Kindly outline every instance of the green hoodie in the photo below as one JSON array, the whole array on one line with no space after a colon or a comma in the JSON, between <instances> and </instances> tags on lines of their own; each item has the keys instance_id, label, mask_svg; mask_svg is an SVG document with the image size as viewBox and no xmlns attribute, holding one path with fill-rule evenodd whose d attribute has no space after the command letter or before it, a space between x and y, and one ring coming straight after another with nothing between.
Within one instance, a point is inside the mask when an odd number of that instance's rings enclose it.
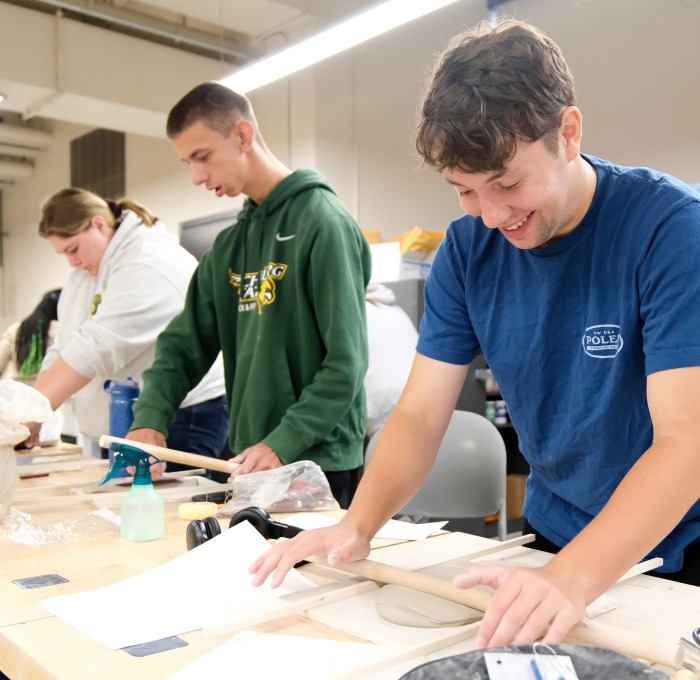
<instances>
[{"instance_id":1,"label":"green hoodie","mask_svg":"<svg viewBox=\"0 0 700 680\"><path fill-rule=\"evenodd\" d=\"M363 381L367 366L365 291L371 272L370 250L360 230L326 181L316 171L298 170L287 177L258 205L247 198L235 224L221 232L204 256L191 281L184 309L158 337L154 365L143 374L144 387L135 407L133 428L148 427L165 433L185 395L205 374L221 349L223 354L230 418L229 444L236 454L261 441L269 445L285 465L301 458L315 461L325 471L352 470L362 465L366 415Z\"/></svg>"}]
</instances>

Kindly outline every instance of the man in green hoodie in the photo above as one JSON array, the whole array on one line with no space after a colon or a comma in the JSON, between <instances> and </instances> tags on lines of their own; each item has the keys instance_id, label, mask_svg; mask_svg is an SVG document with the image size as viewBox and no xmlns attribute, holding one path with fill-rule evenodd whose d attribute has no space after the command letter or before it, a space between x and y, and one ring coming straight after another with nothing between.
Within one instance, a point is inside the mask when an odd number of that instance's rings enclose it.
<instances>
[{"instance_id":1,"label":"man in green hoodie","mask_svg":"<svg viewBox=\"0 0 700 680\"><path fill-rule=\"evenodd\" d=\"M193 182L223 196L247 196L236 222L219 234L192 277L183 312L171 322L158 339L154 364L143 376L144 388L134 408L134 422L128 439L163 446L167 429L181 400L209 369L220 350L223 354L228 402L231 411L229 444L242 473L270 470L298 460L312 460L322 468L341 507L349 506L362 470L366 411L363 380L367 367L365 291L371 272L370 250L358 226L323 177L313 170L290 171L264 144L249 99L217 83L204 83L194 88L175 105L168 116L167 133L182 160L188 164Z\"/></svg>"}]
</instances>

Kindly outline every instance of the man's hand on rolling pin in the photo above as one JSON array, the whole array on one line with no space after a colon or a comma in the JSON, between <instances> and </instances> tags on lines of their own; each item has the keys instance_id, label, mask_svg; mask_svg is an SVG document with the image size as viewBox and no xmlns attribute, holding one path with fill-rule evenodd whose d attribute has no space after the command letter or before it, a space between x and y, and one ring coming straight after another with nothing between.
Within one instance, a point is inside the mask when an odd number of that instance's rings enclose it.
<instances>
[{"instance_id":1,"label":"man's hand on rolling pin","mask_svg":"<svg viewBox=\"0 0 700 680\"><path fill-rule=\"evenodd\" d=\"M329 566L340 568L345 562L366 558L370 551L370 542L350 525L341 521L339 524L326 528L307 530L288 540L280 540L247 568L250 574L254 574L252 586L261 586L272 573L270 584L274 589L282 583L287 572L296 564L313 555L326 555Z\"/></svg>"},{"instance_id":2,"label":"man's hand on rolling pin","mask_svg":"<svg viewBox=\"0 0 700 680\"><path fill-rule=\"evenodd\" d=\"M586 604L583 595L577 591L574 583L565 578L549 565L537 568L496 566L473 567L453 579L453 585L462 588L469 588L479 585L485 585L495 590L479 629L476 642L479 647L490 647L514 644L527 644L535 642L543 634L543 642L553 644L561 642L570 629L584 618Z\"/></svg>"},{"instance_id":3,"label":"man's hand on rolling pin","mask_svg":"<svg viewBox=\"0 0 700 680\"><path fill-rule=\"evenodd\" d=\"M125 439L133 441L137 443L142 443L157 446L163 448L167 447L166 437L160 432L154 429L146 428L140 428L128 432ZM166 469L168 463L164 462L154 463L150 466L150 471L152 480L157 480L162 476ZM133 468L127 468L131 474L135 474Z\"/></svg>"},{"instance_id":4,"label":"man's hand on rolling pin","mask_svg":"<svg viewBox=\"0 0 700 680\"><path fill-rule=\"evenodd\" d=\"M253 446L249 447L231 459L230 462L240 464L240 468L234 473L236 475L275 469L283 466L284 464L269 446L261 442Z\"/></svg>"}]
</instances>

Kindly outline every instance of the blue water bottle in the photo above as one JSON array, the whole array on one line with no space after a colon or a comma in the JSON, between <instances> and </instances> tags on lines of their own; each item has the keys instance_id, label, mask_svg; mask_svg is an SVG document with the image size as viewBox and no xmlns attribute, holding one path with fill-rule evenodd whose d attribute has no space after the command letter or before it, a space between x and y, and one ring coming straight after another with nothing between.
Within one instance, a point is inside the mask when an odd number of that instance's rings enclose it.
<instances>
[{"instance_id":1,"label":"blue water bottle","mask_svg":"<svg viewBox=\"0 0 700 680\"><path fill-rule=\"evenodd\" d=\"M126 380L106 380L103 388L110 396L110 404L109 408L110 420L109 435L115 437L124 438L129 430L133 421L133 406L140 393L139 383L129 376ZM120 470L116 476L124 477L129 476L126 470ZM110 466L114 463L113 454L110 448L109 455Z\"/></svg>"}]
</instances>

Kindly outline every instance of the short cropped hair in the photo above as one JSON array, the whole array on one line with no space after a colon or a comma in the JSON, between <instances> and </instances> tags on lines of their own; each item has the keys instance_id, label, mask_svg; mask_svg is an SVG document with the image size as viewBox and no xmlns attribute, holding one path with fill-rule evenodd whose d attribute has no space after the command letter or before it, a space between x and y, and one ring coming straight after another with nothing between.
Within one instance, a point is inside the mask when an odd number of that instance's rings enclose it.
<instances>
[{"instance_id":1,"label":"short cropped hair","mask_svg":"<svg viewBox=\"0 0 700 680\"><path fill-rule=\"evenodd\" d=\"M200 121L212 129L227 137L231 132L235 123L242 119L252 122L257 132L257 126L251 103L246 97L216 82L206 82L195 87L176 103L169 113L166 128L167 136L172 140L193 124Z\"/></svg>"},{"instance_id":2,"label":"short cropped hair","mask_svg":"<svg viewBox=\"0 0 700 680\"><path fill-rule=\"evenodd\" d=\"M415 147L426 163L439 171L446 169L458 169L468 172L489 172L503 169L507 161L513 157L518 141L534 142L542 138L552 150L556 150L556 134L564 109L575 104L575 93L573 77L557 45L539 30L523 22L508 20L494 26L486 22L455 37L437 61L421 104Z\"/></svg>"}]
</instances>

